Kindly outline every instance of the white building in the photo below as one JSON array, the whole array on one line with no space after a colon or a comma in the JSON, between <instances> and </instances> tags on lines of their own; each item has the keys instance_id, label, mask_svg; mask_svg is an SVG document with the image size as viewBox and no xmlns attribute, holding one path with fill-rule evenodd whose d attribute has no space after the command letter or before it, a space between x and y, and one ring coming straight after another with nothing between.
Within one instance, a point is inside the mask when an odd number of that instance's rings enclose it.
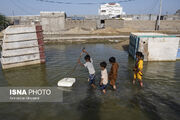
<instances>
[{"instance_id":1,"label":"white building","mask_svg":"<svg viewBox=\"0 0 180 120\"><path fill-rule=\"evenodd\" d=\"M101 5L99 9L99 15L107 15L111 17L114 17L118 15L123 15L126 13L124 12L123 11L123 7L121 7L119 3L107 3L102 5Z\"/></svg>"}]
</instances>

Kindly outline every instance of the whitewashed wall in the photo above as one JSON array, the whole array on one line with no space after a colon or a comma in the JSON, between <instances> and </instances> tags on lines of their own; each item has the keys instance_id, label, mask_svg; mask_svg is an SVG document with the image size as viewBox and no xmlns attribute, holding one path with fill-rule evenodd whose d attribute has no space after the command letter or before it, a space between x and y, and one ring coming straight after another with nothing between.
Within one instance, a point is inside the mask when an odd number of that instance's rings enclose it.
<instances>
[{"instance_id":1,"label":"whitewashed wall","mask_svg":"<svg viewBox=\"0 0 180 120\"><path fill-rule=\"evenodd\" d=\"M43 38L42 31L42 27L38 25L39 26L33 25L17 25L13 26L9 26L4 32L4 36L2 45L2 49L1 58L2 68L5 69L15 67L24 66L33 64L44 63L45 61Z\"/></svg>"},{"instance_id":2,"label":"whitewashed wall","mask_svg":"<svg viewBox=\"0 0 180 120\"><path fill-rule=\"evenodd\" d=\"M177 54L179 45L179 40L180 38L175 36L169 36L165 34L153 33L132 33L131 35L132 37L130 39L131 43L136 39L137 41L136 45L132 46L132 43L129 48L134 48L134 51L139 51L143 53L144 55L144 61L176 61ZM131 52L129 53L134 57L135 52ZM132 51L132 49L130 50Z\"/></svg>"}]
</instances>

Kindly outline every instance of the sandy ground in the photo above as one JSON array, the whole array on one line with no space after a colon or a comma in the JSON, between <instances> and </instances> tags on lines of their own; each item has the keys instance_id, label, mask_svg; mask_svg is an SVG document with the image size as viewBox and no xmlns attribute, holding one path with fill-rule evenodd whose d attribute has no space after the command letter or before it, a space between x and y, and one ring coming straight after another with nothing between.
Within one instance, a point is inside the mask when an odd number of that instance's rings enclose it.
<instances>
[{"instance_id":1,"label":"sandy ground","mask_svg":"<svg viewBox=\"0 0 180 120\"><path fill-rule=\"evenodd\" d=\"M109 28L102 29L92 30L88 30L80 28L75 27L77 28L67 29L69 30L65 30L61 33L66 34L76 34L74 35L80 34L84 34L88 35L86 34L93 35L127 35L131 32L138 32L137 30L130 28L126 28L116 29L108 27Z\"/></svg>"},{"instance_id":2,"label":"sandy ground","mask_svg":"<svg viewBox=\"0 0 180 120\"><path fill-rule=\"evenodd\" d=\"M121 34L125 35L129 34L131 32L137 32L139 31L129 28L123 28L119 29L109 28L111 27L108 28L95 30L90 33L93 34L105 34L118 35L123 35Z\"/></svg>"},{"instance_id":3,"label":"sandy ground","mask_svg":"<svg viewBox=\"0 0 180 120\"><path fill-rule=\"evenodd\" d=\"M74 28L66 30L63 31L63 34L66 35L66 34L69 35L69 34L76 35L84 35L82 34L91 35L128 35L132 32L155 32L167 34L180 34L180 31L139 31L135 29L131 28L121 28L117 29L109 27L108 28L102 29L92 30L88 30L80 28Z\"/></svg>"},{"instance_id":4,"label":"sandy ground","mask_svg":"<svg viewBox=\"0 0 180 120\"><path fill-rule=\"evenodd\" d=\"M65 30L61 33L66 34L90 34L90 31L80 28L76 27L77 28L73 28L68 30Z\"/></svg>"}]
</instances>

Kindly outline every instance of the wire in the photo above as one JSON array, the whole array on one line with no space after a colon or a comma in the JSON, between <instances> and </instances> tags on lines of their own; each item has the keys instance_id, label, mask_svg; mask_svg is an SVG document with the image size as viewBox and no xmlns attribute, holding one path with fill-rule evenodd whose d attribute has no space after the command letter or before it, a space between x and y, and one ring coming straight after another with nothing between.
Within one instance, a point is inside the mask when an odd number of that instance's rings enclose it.
<instances>
[{"instance_id":1,"label":"wire","mask_svg":"<svg viewBox=\"0 0 180 120\"><path fill-rule=\"evenodd\" d=\"M83 5L93 5L100 4L104 4L107 2L78 2L80 3L68 2L59 1L49 0L35 0L37 1L50 3L61 4L70 4ZM119 0L121 1L117 0L119 1L114 1L109 3L118 3L127 2L136 1L134 0Z\"/></svg>"},{"instance_id":2,"label":"wire","mask_svg":"<svg viewBox=\"0 0 180 120\"><path fill-rule=\"evenodd\" d=\"M19 4L20 4L25 7L30 9L32 11L38 10L40 9L36 9L38 8L34 6L35 5L31 6L30 5L25 2L27 1L22 0L18 0ZM35 7L35 8L34 9L34 7Z\"/></svg>"},{"instance_id":3,"label":"wire","mask_svg":"<svg viewBox=\"0 0 180 120\"><path fill-rule=\"evenodd\" d=\"M32 14L26 10L19 5L17 4L18 2L17 3L15 2L13 0L9 0L11 3L12 4L17 8L26 14Z\"/></svg>"},{"instance_id":4,"label":"wire","mask_svg":"<svg viewBox=\"0 0 180 120\"><path fill-rule=\"evenodd\" d=\"M148 13L152 12L150 13L154 12L154 11L157 7L159 4L159 0L155 0L152 4L152 7L149 9L145 8L142 10L140 10L145 12L143 13Z\"/></svg>"}]
</instances>

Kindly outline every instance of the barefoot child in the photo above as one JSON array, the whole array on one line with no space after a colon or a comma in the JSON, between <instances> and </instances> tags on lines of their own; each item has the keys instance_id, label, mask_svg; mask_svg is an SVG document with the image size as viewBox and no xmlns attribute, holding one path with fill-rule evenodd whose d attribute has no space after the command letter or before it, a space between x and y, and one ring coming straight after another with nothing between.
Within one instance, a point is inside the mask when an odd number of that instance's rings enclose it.
<instances>
[{"instance_id":1,"label":"barefoot child","mask_svg":"<svg viewBox=\"0 0 180 120\"><path fill-rule=\"evenodd\" d=\"M143 73L142 74L143 66L143 56L142 52L136 52L136 58L137 58L135 66L133 70L134 71L134 75L133 84L135 84L136 80L137 79L138 79L140 86L143 87L142 77Z\"/></svg>"},{"instance_id":2,"label":"barefoot child","mask_svg":"<svg viewBox=\"0 0 180 120\"><path fill-rule=\"evenodd\" d=\"M84 49L81 51L87 55L84 57L84 58L86 62L85 64L81 63L80 59L79 57L78 63L82 66L86 67L88 69L89 73L89 79L88 80L90 85L94 88L96 87L95 84L95 70L93 64L93 60L92 59L85 49ZM81 54L82 56L82 53Z\"/></svg>"},{"instance_id":3,"label":"barefoot child","mask_svg":"<svg viewBox=\"0 0 180 120\"><path fill-rule=\"evenodd\" d=\"M102 62L100 63L101 71L101 79L100 84L101 90L104 92L102 93L106 93L106 89L108 82L108 76L106 66L107 66L106 62Z\"/></svg>"},{"instance_id":4,"label":"barefoot child","mask_svg":"<svg viewBox=\"0 0 180 120\"><path fill-rule=\"evenodd\" d=\"M115 57L113 57L109 58L110 65L111 64L112 64L111 69L109 75L110 85L112 85L114 90L116 90L116 85L115 85L118 73L118 70L119 66L117 62L116 61Z\"/></svg>"}]
</instances>

